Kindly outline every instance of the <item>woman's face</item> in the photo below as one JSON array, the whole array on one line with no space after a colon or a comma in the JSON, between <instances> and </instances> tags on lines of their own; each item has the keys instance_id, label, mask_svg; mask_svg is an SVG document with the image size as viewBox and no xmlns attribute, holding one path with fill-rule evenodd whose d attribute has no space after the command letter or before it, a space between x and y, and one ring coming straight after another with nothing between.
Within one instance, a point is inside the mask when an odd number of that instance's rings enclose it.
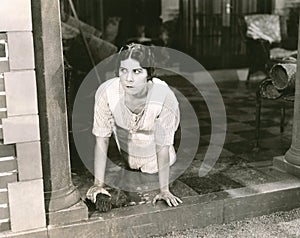
<instances>
[{"instance_id":1,"label":"woman's face","mask_svg":"<svg viewBox=\"0 0 300 238\"><path fill-rule=\"evenodd\" d=\"M148 73L147 75L147 70L141 67L139 62L137 60L130 58L127 59L120 62L119 75L121 84L123 87L126 93L131 94L137 94L144 91L144 90L147 85L147 79Z\"/></svg>"}]
</instances>

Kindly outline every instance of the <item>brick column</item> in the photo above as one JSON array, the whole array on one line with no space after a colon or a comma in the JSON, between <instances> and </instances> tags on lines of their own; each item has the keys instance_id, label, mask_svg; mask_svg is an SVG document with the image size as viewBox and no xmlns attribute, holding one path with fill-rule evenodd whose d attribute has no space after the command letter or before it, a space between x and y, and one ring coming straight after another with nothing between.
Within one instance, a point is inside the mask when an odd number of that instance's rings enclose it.
<instances>
[{"instance_id":1,"label":"brick column","mask_svg":"<svg viewBox=\"0 0 300 238\"><path fill-rule=\"evenodd\" d=\"M78 191L72 183L71 178L68 138L67 118L63 60L61 32L59 2L59 0L33 0L32 5L34 46L35 50L38 102L40 125L41 144L45 202L48 224L67 223L84 219L87 219L87 208L80 200L80 196Z\"/></svg>"},{"instance_id":2,"label":"brick column","mask_svg":"<svg viewBox=\"0 0 300 238\"><path fill-rule=\"evenodd\" d=\"M300 57L298 57L297 60L297 71L295 83L295 96L294 109L293 128L292 143L290 148L285 155L285 160L291 164L293 165L300 166L300 69ZM298 41L298 52L300 52L300 31L299 30ZM300 23L299 28L300 30ZM300 22L300 18L299 21Z\"/></svg>"}]
</instances>

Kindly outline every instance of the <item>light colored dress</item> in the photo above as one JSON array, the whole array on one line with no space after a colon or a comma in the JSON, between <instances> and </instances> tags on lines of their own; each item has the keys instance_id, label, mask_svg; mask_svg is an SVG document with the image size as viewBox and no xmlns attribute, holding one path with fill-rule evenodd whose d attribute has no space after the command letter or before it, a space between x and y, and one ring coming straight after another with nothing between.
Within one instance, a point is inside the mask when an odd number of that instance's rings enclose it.
<instances>
[{"instance_id":1,"label":"light colored dress","mask_svg":"<svg viewBox=\"0 0 300 238\"><path fill-rule=\"evenodd\" d=\"M148 173L154 173L158 172L156 145L164 146L168 144L169 150L170 166L175 163L176 159L175 151L173 146L174 140L174 134L178 127L180 118L178 102L174 94L165 82L155 78L148 82L149 89L144 109L138 114L131 112L125 104L124 90L120 83L120 79L116 77L101 84L96 93L95 98L93 134L98 137L109 137L114 132L118 146L127 159L130 169L139 169L143 172Z\"/></svg>"}]
</instances>

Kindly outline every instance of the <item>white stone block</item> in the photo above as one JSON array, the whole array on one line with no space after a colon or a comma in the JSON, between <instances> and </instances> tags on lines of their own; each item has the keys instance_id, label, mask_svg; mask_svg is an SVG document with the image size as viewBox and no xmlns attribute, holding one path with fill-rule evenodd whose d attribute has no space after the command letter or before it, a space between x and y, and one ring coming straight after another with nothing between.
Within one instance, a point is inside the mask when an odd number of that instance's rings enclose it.
<instances>
[{"instance_id":1,"label":"white stone block","mask_svg":"<svg viewBox=\"0 0 300 238\"><path fill-rule=\"evenodd\" d=\"M0 15L0 28L2 32L13 31L31 31L32 29L31 5L31 0L1 0Z\"/></svg>"},{"instance_id":2,"label":"white stone block","mask_svg":"<svg viewBox=\"0 0 300 238\"><path fill-rule=\"evenodd\" d=\"M35 71L32 70L28 71L20 71L10 72L4 73L4 80L6 96L6 100L7 114L8 117L13 116L34 114L38 114L37 97L37 91L36 84Z\"/></svg>"},{"instance_id":3,"label":"white stone block","mask_svg":"<svg viewBox=\"0 0 300 238\"><path fill-rule=\"evenodd\" d=\"M8 46L9 64L10 70L18 70L33 69L35 68L34 59L34 49L32 32L8 32L7 34L8 42Z\"/></svg>"},{"instance_id":4,"label":"white stone block","mask_svg":"<svg viewBox=\"0 0 300 238\"><path fill-rule=\"evenodd\" d=\"M41 151L40 142L32 142L30 143L26 143L16 144L16 148L18 167L18 175L19 181L38 179L42 178L42 170L41 155Z\"/></svg>"},{"instance_id":5,"label":"white stone block","mask_svg":"<svg viewBox=\"0 0 300 238\"><path fill-rule=\"evenodd\" d=\"M14 232L18 232L23 231L40 228L44 228L46 225L46 221L44 201L43 180L39 179L40 180L35 180L23 182L19 182L13 183L8 184L9 209L10 213L11 229Z\"/></svg>"},{"instance_id":6,"label":"white stone block","mask_svg":"<svg viewBox=\"0 0 300 238\"><path fill-rule=\"evenodd\" d=\"M39 141L40 140L40 136L39 125L38 115L28 115L26 116L20 116L4 118L2 119L3 129L3 136L4 144L9 144L27 142L35 141Z\"/></svg>"}]
</instances>

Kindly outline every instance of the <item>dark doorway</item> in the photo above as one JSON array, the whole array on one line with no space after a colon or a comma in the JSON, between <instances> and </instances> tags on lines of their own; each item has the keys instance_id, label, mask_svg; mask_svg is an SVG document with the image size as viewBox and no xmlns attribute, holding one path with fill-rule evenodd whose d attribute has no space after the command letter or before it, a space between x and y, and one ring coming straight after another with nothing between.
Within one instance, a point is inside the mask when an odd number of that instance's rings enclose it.
<instances>
[{"instance_id":1,"label":"dark doorway","mask_svg":"<svg viewBox=\"0 0 300 238\"><path fill-rule=\"evenodd\" d=\"M157 38L159 35L161 20L160 21L161 9L161 0L121 0L123 1L115 0L104 0L103 8L104 12L104 18L106 22L110 17L120 17L120 23L118 33L115 44L118 46L122 46L126 43L127 39L138 36L140 33L141 26L144 30L145 36L151 38Z\"/></svg>"},{"instance_id":2,"label":"dark doorway","mask_svg":"<svg viewBox=\"0 0 300 238\"><path fill-rule=\"evenodd\" d=\"M257 13L271 13L272 5L272 0L188 0L181 0L180 2L181 36L181 47L187 53L195 58L208 69L226 68L243 67L246 63L246 47L240 36L238 26L238 19L242 14Z\"/></svg>"}]
</instances>

